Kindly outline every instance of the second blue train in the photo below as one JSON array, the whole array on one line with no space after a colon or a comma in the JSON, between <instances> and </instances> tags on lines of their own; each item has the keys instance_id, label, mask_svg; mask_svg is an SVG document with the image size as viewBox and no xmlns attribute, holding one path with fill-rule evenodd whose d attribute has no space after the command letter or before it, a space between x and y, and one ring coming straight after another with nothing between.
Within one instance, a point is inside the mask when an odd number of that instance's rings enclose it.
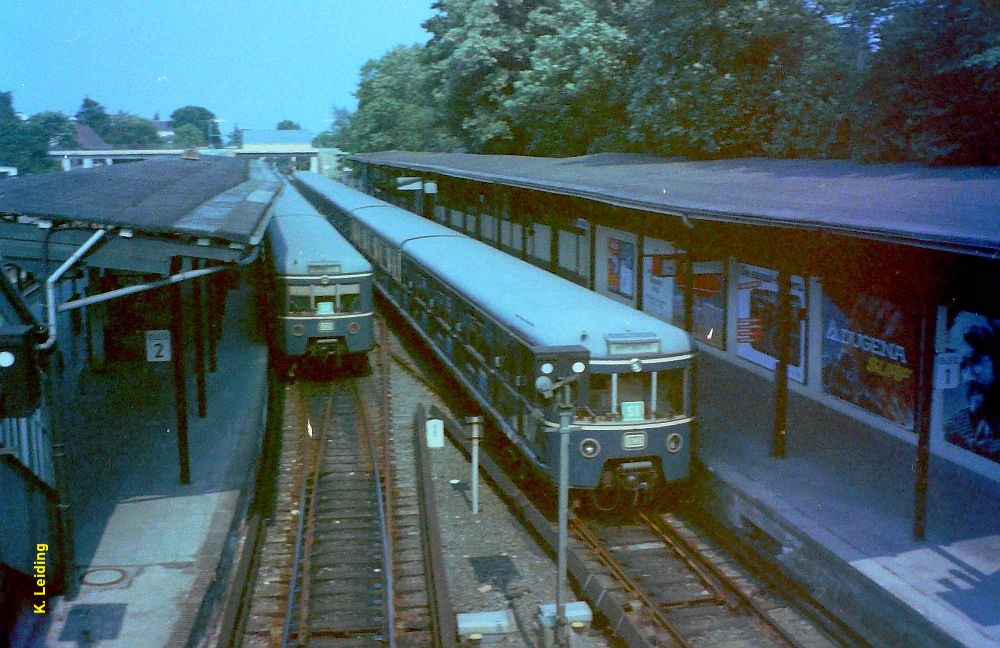
<instances>
[{"instance_id":1,"label":"second blue train","mask_svg":"<svg viewBox=\"0 0 1000 648\"><path fill-rule=\"evenodd\" d=\"M374 346L372 283L372 265L287 182L272 207L273 213L267 231L264 259L268 270L265 280L265 297L268 303L269 334L273 360L279 367L294 362L309 361L323 364L357 366Z\"/></svg>"}]
</instances>

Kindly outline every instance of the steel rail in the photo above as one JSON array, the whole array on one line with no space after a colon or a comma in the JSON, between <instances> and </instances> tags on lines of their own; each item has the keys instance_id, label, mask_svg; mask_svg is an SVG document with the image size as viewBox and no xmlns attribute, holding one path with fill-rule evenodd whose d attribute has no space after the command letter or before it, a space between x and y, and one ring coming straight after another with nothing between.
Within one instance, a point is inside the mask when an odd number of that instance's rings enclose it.
<instances>
[{"instance_id":1,"label":"steel rail","mask_svg":"<svg viewBox=\"0 0 1000 648\"><path fill-rule=\"evenodd\" d=\"M791 646L806 648L807 644L803 644L791 633L773 619L766 608L757 600L741 588L712 563L694 558L702 555L694 546L675 529L668 524L654 520L644 512L639 512L639 517L660 537L674 547L676 552L687 554L692 554L692 560L697 560L721 582L726 585L727 589L738 599L739 603L753 610L757 617L761 620Z\"/></svg>"},{"instance_id":2,"label":"steel rail","mask_svg":"<svg viewBox=\"0 0 1000 648\"><path fill-rule=\"evenodd\" d=\"M381 537L383 565L383 577L385 584L385 608L386 640L389 648L395 648L396 644L395 632L394 575L391 528L387 520L386 507L386 497L383 490L381 473L379 465L376 436L366 409L363 405L361 395L356 383L352 383L352 391L358 414L358 419L367 437L367 445L372 467L372 477L376 495Z\"/></svg>"},{"instance_id":3,"label":"steel rail","mask_svg":"<svg viewBox=\"0 0 1000 648\"><path fill-rule=\"evenodd\" d=\"M610 572L613 576L626 590L630 596L640 601L649 615L650 621L664 630L683 648L693 648L693 646L666 616L661 606L651 599L642 587L628 574L624 568L597 537L593 534L584 521L574 516L570 521L570 525L574 532L587 547Z\"/></svg>"},{"instance_id":4,"label":"steel rail","mask_svg":"<svg viewBox=\"0 0 1000 648\"><path fill-rule=\"evenodd\" d=\"M304 434L300 434L300 444L302 461L298 516L292 560L292 571L289 581L289 592L287 597L280 638L280 648L288 648L297 592L296 587L299 570L299 564L303 546L304 529L306 509L306 498L308 485L307 466L308 445ZM303 408L301 389L296 385L296 392L299 402L299 409ZM308 405L304 406L306 422L308 422Z\"/></svg>"},{"instance_id":5,"label":"steel rail","mask_svg":"<svg viewBox=\"0 0 1000 648\"><path fill-rule=\"evenodd\" d=\"M312 492L308 499L309 503L305 516L303 546L305 550L302 556L300 598L299 630L297 636L299 645L307 645L311 636L311 629L309 623L312 578L311 569L311 551L315 538L315 523L319 481L325 449L325 442L330 419L333 392L336 387L332 386L327 396L319 432L312 428L316 441L316 448L312 457L313 462L311 473ZM304 465L304 471L309 469ZM306 446L310 445L307 439Z\"/></svg>"}]
</instances>

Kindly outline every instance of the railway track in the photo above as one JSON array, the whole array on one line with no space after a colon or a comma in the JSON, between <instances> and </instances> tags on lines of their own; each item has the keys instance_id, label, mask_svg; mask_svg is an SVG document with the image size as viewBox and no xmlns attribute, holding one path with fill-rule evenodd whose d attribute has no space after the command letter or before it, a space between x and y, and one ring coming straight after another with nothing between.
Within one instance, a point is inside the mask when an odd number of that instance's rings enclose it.
<instances>
[{"instance_id":1,"label":"railway track","mask_svg":"<svg viewBox=\"0 0 1000 648\"><path fill-rule=\"evenodd\" d=\"M449 606L439 551L436 558L432 546L439 543L434 516L421 515L421 499L434 497L421 489L432 485L420 477L419 453L409 452L400 460L394 442L387 434L390 406L385 353L373 357L371 377L342 377L327 381L300 381L287 385L275 516L258 545L256 582L245 593L243 632L230 645L259 646L450 646L455 644L454 617Z\"/></svg>"},{"instance_id":2,"label":"railway track","mask_svg":"<svg viewBox=\"0 0 1000 648\"><path fill-rule=\"evenodd\" d=\"M671 514L654 514L637 510L631 521L573 518L571 525L575 541L594 573L606 573L614 579L613 590L624 600L637 626L650 645L674 645L684 647L715 646L815 648L833 648L836 644L785 600L771 592L732 559L718 549L703 533Z\"/></svg>"},{"instance_id":3,"label":"railway track","mask_svg":"<svg viewBox=\"0 0 1000 648\"><path fill-rule=\"evenodd\" d=\"M826 648L859 644L830 632L831 625L799 611L795 601L787 600L729 554L706 533L672 513L634 512L613 517L571 517L568 547L568 569L579 596L606 619L609 630L630 647L667 646L707 648L720 646L755 647ZM491 457L480 455L481 465L525 523L555 552L558 534L549 502L537 500L536 491L550 497L551 489L521 489ZM461 427L434 407L429 416L445 420L448 434L459 447L470 450Z\"/></svg>"}]
</instances>

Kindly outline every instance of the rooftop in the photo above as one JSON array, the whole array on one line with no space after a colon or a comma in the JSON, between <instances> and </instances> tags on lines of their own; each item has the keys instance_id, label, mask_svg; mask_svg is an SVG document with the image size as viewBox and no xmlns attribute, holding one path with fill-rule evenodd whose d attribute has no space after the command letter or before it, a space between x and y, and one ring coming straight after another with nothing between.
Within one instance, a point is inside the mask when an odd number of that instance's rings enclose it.
<instances>
[{"instance_id":1,"label":"rooftop","mask_svg":"<svg viewBox=\"0 0 1000 648\"><path fill-rule=\"evenodd\" d=\"M988 256L993 256L1000 248L1000 167L928 168L912 165L869 165L840 160L737 159L709 161L688 161L627 154L602 154L563 159L514 156L389 151L354 155L350 159L396 168L560 194L679 217L803 228Z\"/></svg>"}]
</instances>

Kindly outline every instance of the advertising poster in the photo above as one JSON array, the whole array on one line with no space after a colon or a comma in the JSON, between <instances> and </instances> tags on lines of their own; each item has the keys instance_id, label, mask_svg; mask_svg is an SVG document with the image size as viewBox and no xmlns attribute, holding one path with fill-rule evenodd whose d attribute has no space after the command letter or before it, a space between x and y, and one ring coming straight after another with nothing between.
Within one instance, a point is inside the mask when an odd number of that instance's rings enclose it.
<instances>
[{"instance_id":1,"label":"advertising poster","mask_svg":"<svg viewBox=\"0 0 1000 648\"><path fill-rule=\"evenodd\" d=\"M824 391L911 430L914 426L916 342L914 322L894 304L882 297L866 294L850 288L839 288L832 284L824 287L822 314L824 330L822 346L822 379Z\"/></svg>"},{"instance_id":2,"label":"advertising poster","mask_svg":"<svg viewBox=\"0 0 1000 648\"><path fill-rule=\"evenodd\" d=\"M946 352L958 355L960 359L960 376L956 387L943 390L944 439L949 443L1000 463L1000 385L997 380L997 369L1000 365L1000 319L990 319L982 315L965 311L949 310L946 335Z\"/></svg>"},{"instance_id":3,"label":"advertising poster","mask_svg":"<svg viewBox=\"0 0 1000 648\"><path fill-rule=\"evenodd\" d=\"M683 324L683 312L675 312L675 286L677 279L678 262L672 245L650 238L646 239L643 263L643 310L664 321L676 323L678 316ZM683 309L683 300L679 305Z\"/></svg>"},{"instance_id":4,"label":"advertising poster","mask_svg":"<svg viewBox=\"0 0 1000 648\"><path fill-rule=\"evenodd\" d=\"M629 298L633 297L635 264L635 244L612 238L608 238L608 289L612 292Z\"/></svg>"},{"instance_id":5,"label":"advertising poster","mask_svg":"<svg viewBox=\"0 0 1000 648\"><path fill-rule=\"evenodd\" d=\"M741 263L738 268L739 274L737 305L737 354L743 358L771 370L776 368L778 351L777 346L778 318L777 271ZM795 274L791 278L791 311L792 319L788 374L790 378L799 382L804 382L806 319L804 280Z\"/></svg>"}]
</instances>

